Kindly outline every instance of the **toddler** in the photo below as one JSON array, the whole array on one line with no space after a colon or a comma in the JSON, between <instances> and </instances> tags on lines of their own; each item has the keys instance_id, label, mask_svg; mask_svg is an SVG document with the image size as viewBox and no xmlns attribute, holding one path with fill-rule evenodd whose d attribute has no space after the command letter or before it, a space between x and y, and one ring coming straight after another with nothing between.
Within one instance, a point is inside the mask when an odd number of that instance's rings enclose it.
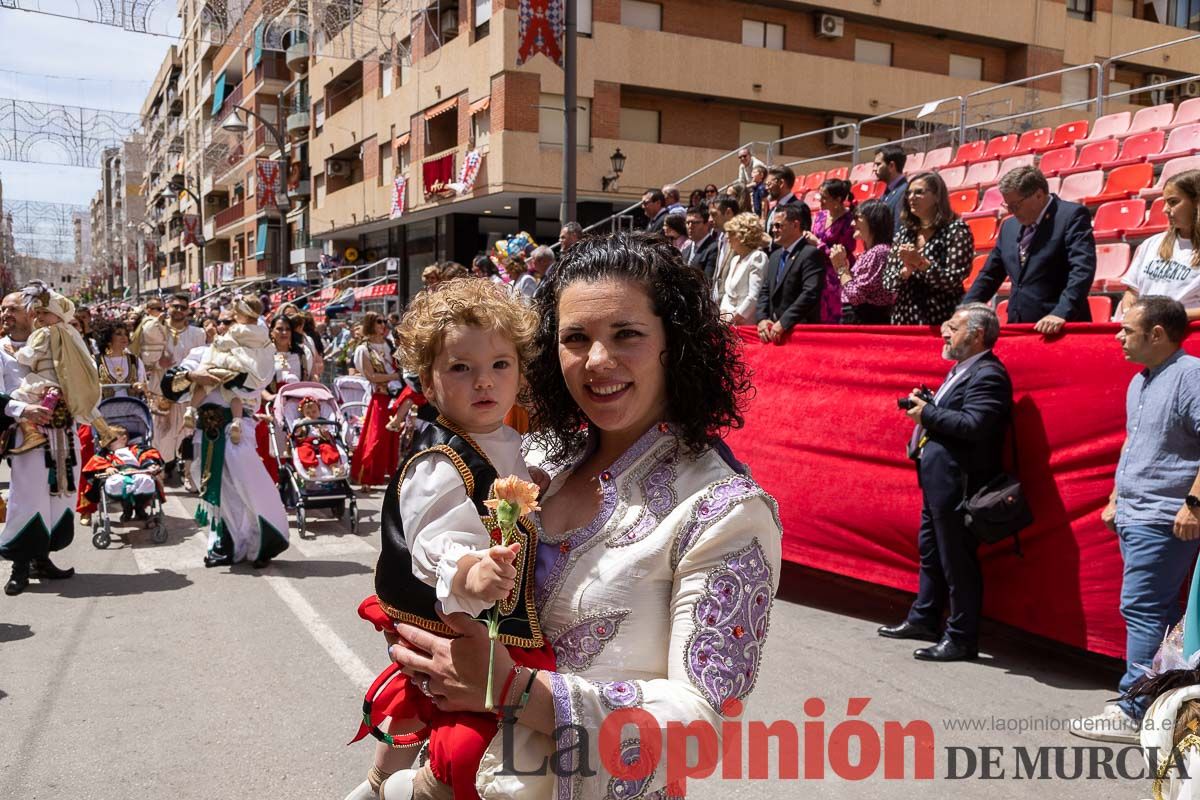
<instances>
[{"instance_id":1,"label":"toddler","mask_svg":"<svg viewBox=\"0 0 1200 800\"><path fill-rule=\"evenodd\" d=\"M200 364L200 370L220 380L222 396L228 401L232 418L229 428L230 439L235 445L241 441L241 420L244 401L256 402L260 391L274 379L276 350L266 326L261 323L262 302L255 296L240 296L234 300L232 307L235 321L225 332L214 339ZM201 407L208 391L195 385L192 391L192 403L185 412L184 425L190 429L195 427L196 410Z\"/></svg>"},{"instance_id":2,"label":"toddler","mask_svg":"<svg viewBox=\"0 0 1200 800\"><path fill-rule=\"evenodd\" d=\"M314 424L310 421L321 419L320 403L315 397L307 397L300 401L299 408L301 417L293 426L295 448L298 459L310 478L316 477L318 460L326 466L334 478L345 477L346 469L341 463L341 454L337 447L335 434L336 426L331 423Z\"/></svg>"}]
</instances>

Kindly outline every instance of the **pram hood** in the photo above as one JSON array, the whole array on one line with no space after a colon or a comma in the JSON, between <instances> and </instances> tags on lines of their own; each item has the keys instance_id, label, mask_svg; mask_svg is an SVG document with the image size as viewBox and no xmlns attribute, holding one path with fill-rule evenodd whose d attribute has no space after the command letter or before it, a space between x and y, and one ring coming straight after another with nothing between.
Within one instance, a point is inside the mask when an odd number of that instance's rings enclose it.
<instances>
[{"instance_id":1,"label":"pram hood","mask_svg":"<svg viewBox=\"0 0 1200 800\"><path fill-rule=\"evenodd\" d=\"M340 419L340 409L337 402L327 387L317 382L294 382L282 387L273 404L273 416L277 425L285 431L291 431L295 422L302 417L299 408L301 401L311 398L316 400L320 405L320 417L333 423Z\"/></svg>"},{"instance_id":2,"label":"pram hood","mask_svg":"<svg viewBox=\"0 0 1200 800\"><path fill-rule=\"evenodd\" d=\"M129 430L129 439L131 443L149 443L153 436L153 418L149 408L144 401L133 397L113 397L101 401L97 407L99 413L109 425L119 425ZM93 427L93 434L99 442L99 436Z\"/></svg>"}]
</instances>

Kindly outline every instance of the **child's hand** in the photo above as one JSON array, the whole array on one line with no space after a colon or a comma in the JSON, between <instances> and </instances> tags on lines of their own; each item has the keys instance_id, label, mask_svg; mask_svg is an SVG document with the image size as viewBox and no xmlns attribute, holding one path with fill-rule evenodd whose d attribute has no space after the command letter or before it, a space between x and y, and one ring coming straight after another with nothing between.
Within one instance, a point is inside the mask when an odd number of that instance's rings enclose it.
<instances>
[{"instance_id":1,"label":"child's hand","mask_svg":"<svg viewBox=\"0 0 1200 800\"><path fill-rule=\"evenodd\" d=\"M513 563L520 548L519 542L506 546L495 546L489 549L468 571L465 582L465 592L478 599L492 602L501 600L508 596L515 584L516 570Z\"/></svg>"}]
</instances>

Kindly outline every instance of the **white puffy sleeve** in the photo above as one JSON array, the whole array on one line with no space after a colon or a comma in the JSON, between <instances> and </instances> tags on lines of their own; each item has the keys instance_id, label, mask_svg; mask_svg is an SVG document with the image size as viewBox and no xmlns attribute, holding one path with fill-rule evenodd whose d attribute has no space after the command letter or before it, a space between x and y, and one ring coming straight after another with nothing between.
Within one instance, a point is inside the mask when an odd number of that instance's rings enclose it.
<instances>
[{"instance_id":1,"label":"white puffy sleeve","mask_svg":"<svg viewBox=\"0 0 1200 800\"><path fill-rule=\"evenodd\" d=\"M539 759L547 752L557 752L563 760L558 776L550 775L559 798L642 797L675 796L681 787L666 790L666 742L661 741L659 768L641 782L613 777L604 764L634 763L651 748L642 745L638 729L629 724L620 734L620 752L600 756L598 734L605 719L616 710L638 709L654 719L645 726L661 734L670 723L707 723L704 730L712 732L714 746L719 746L722 719L739 718L755 685L767 633L772 600L778 585L781 554L781 529L772 499L757 494L743 499L709 526L687 526L677 534L672 559L677 563L669 605L670 630L665 679L596 681L560 672L550 674L558 742L518 726L516 748L528 747ZM483 760L479 786L485 799L521 791L502 771L492 748ZM587 765L581 765L577 730L587 730ZM582 766L597 772L585 779ZM517 769L526 768L518 759ZM532 778L534 784L546 779Z\"/></svg>"},{"instance_id":2,"label":"white puffy sleeve","mask_svg":"<svg viewBox=\"0 0 1200 800\"><path fill-rule=\"evenodd\" d=\"M418 457L410 465L399 490L399 505L402 524L411 554L415 577L433 587L446 613L463 612L475 617L494 603L454 595L450 590L462 555L485 552L492 542L472 500L467 494L462 477L449 458L437 452Z\"/></svg>"}]
</instances>

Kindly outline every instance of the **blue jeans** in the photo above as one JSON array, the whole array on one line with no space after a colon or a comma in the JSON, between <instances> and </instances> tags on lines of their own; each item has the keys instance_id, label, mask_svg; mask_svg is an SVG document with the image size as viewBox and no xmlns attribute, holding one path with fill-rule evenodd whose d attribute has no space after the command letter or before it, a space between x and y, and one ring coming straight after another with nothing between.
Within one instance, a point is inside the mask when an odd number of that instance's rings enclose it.
<instances>
[{"instance_id":1,"label":"blue jeans","mask_svg":"<svg viewBox=\"0 0 1200 800\"><path fill-rule=\"evenodd\" d=\"M1124 562L1120 606L1127 630L1126 658L1127 668L1118 688L1124 693L1145 673L1144 667L1149 667L1165 635L1181 618L1183 609L1180 600L1182 588L1190 577L1200 544L1200 540L1181 541L1172 534L1172 526L1131 525L1119 529L1118 534L1121 554ZM1133 701L1120 701L1121 708L1133 718L1141 720L1150 702L1146 697Z\"/></svg>"}]
</instances>

